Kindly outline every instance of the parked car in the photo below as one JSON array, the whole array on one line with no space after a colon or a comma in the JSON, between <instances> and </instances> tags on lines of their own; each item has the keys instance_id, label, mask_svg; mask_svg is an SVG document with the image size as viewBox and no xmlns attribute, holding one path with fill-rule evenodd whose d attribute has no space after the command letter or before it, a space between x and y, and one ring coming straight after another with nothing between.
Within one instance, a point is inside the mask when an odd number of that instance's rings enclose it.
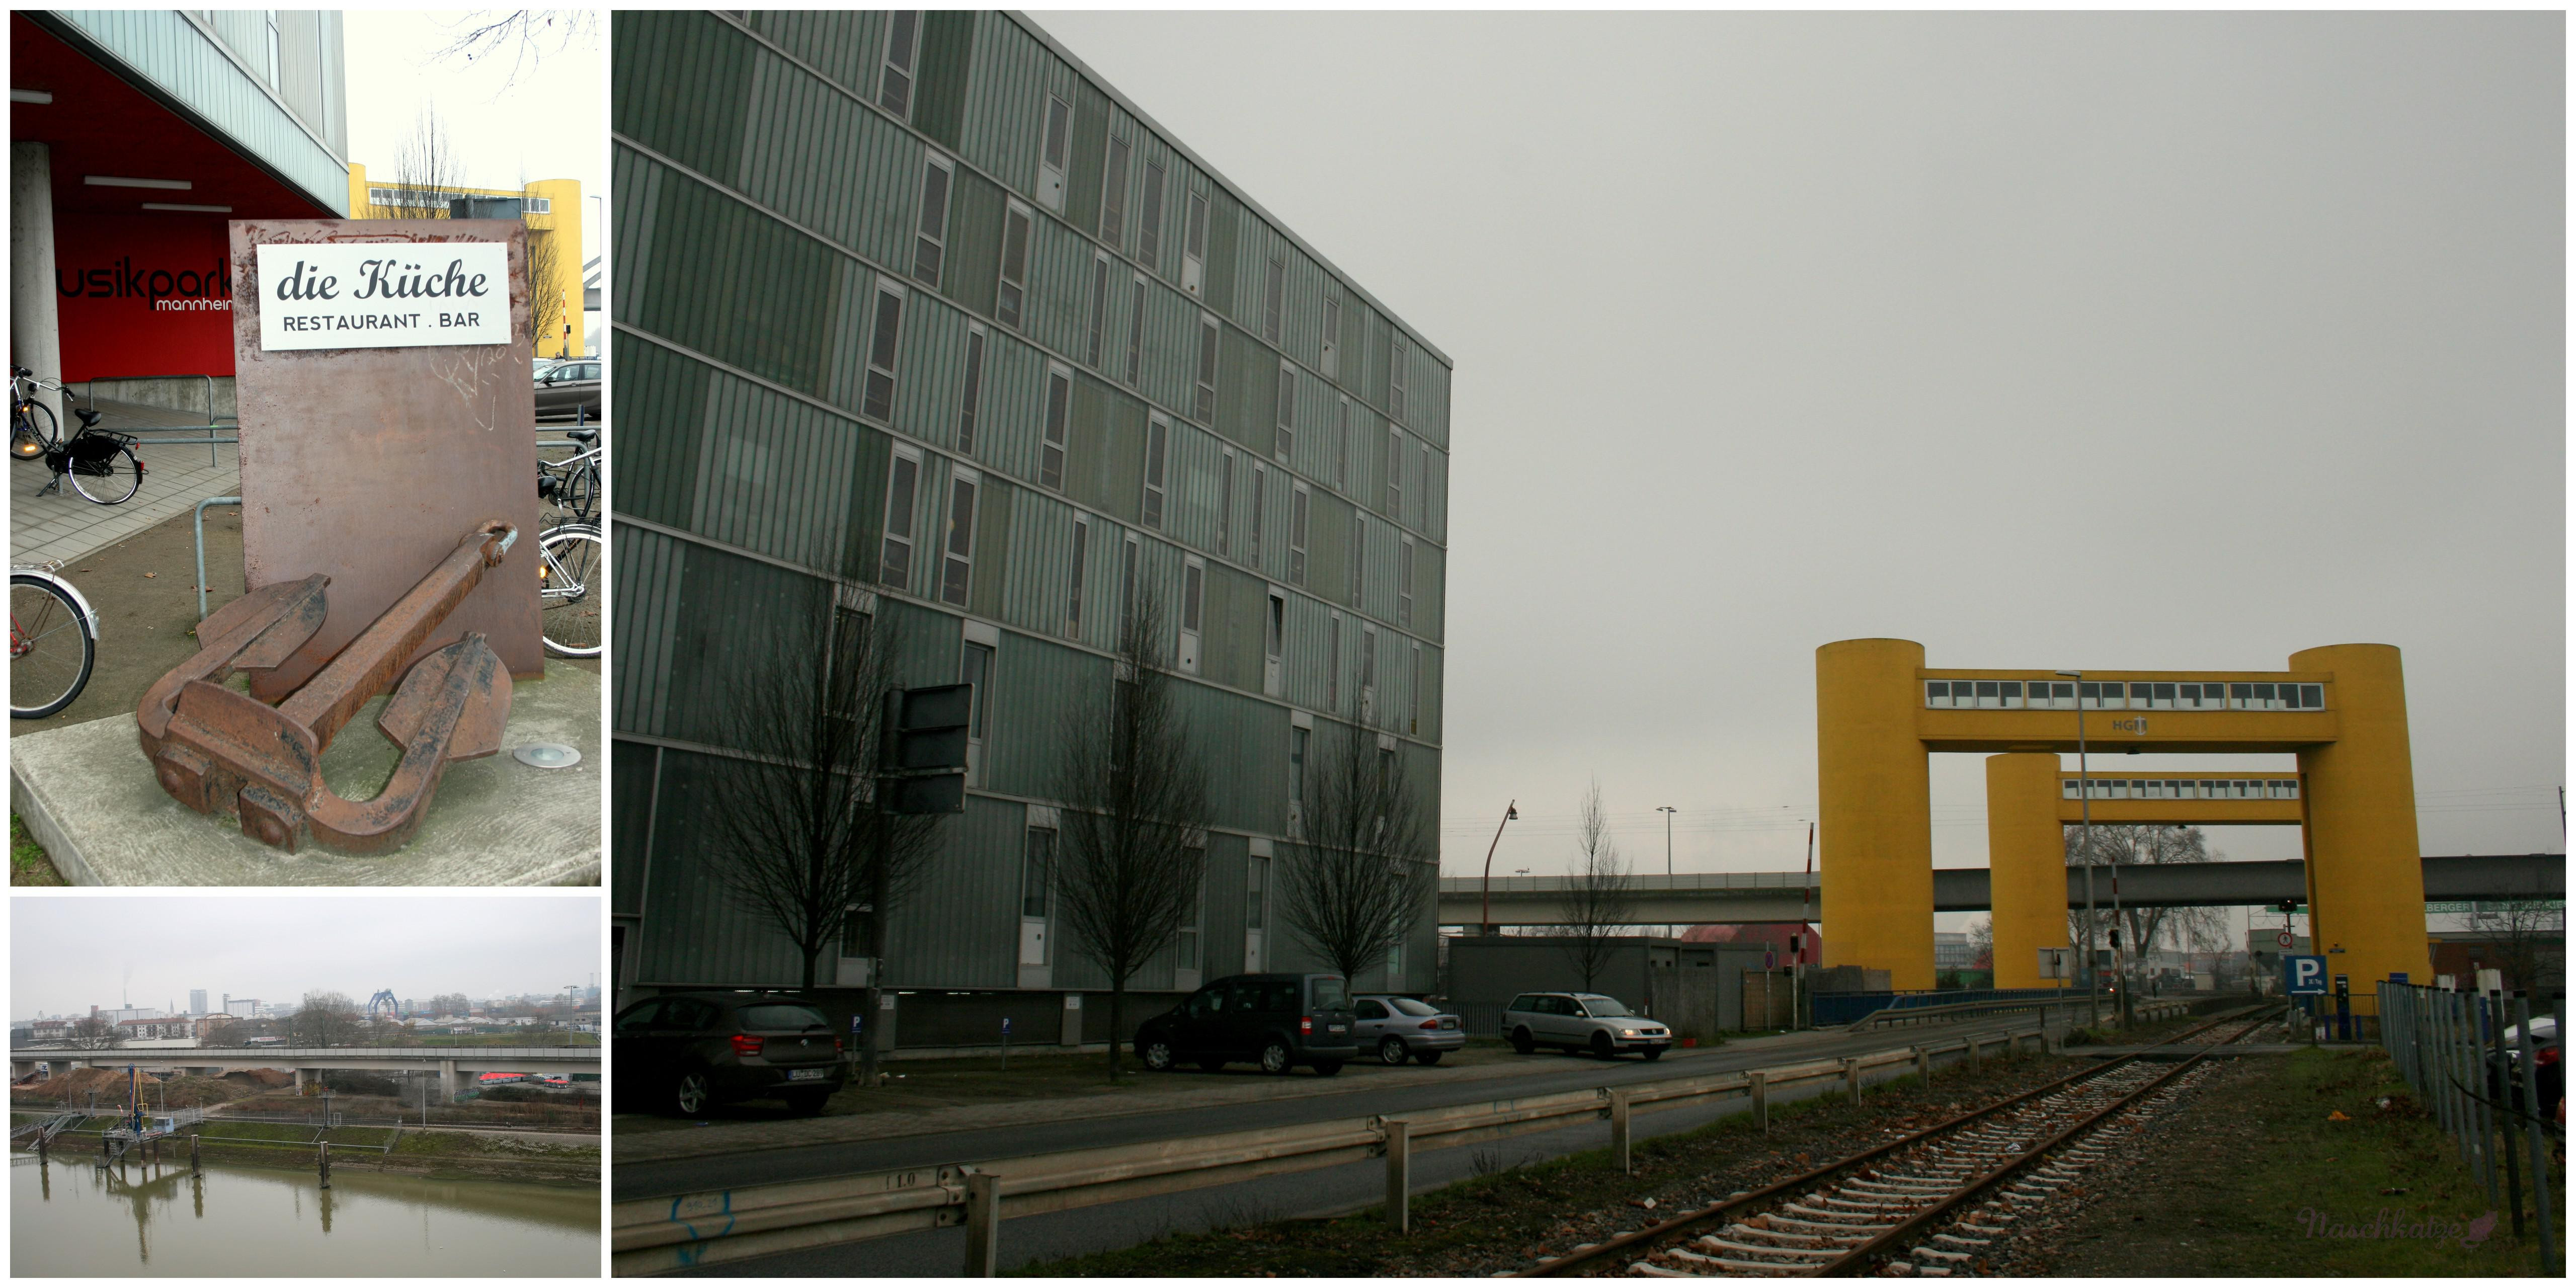
<instances>
[{"instance_id":1,"label":"parked car","mask_svg":"<svg viewBox=\"0 0 2576 1288\"><path fill-rule=\"evenodd\" d=\"M1374 1053L1385 1065L1400 1065L1410 1058L1426 1065L1436 1064L1446 1054L1464 1047L1466 1035L1459 1017L1417 999L1398 995L1376 994L1355 996L1352 1003L1356 1046L1362 1051Z\"/></svg>"},{"instance_id":2,"label":"parked car","mask_svg":"<svg viewBox=\"0 0 2576 1288\"><path fill-rule=\"evenodd\" d=\"M1502 1029L1516 1050L1527 1055L1542 1046L1585 1051L1604 1059L1632 1050L1648 1061L1657 1059L1672 1042L1669 1027L1636 1014L1615 998L1589 993L1532 993L1521 995L1510 1004L1503 1017Z\"/></svg>"},{"instance_id":3,"label":"parked car","mask_svg":"<svg viewBox=\"0 0 2576 1288\"><path fill-rule=\"evenodd\" d=\"M601 409L601 389L605 363L596 357L563 361L537 374L534 379L534 413L537 419L570 418L579 413L594 421L598 419Z\"/></svg>"},{"instance_id":4,"label":"parked car","mask_svg":"<svg viewBox=\"0 0 2576 1288\"><path fill-rule=\"evenodd\" d=\"M1302 1064L1324 1077L1334 1075L1359 1052L1353 1033L1354 1014L1344 978L1336 974L1266 973L1225 977L1200 989L1175 1008L1145 1021L1136 1033L1135 1050L1141 1062L1150 1070L1167 1071L1186 1061L1212 1072L1233 1061L1254 1061L1267 1073L1285 1074Z\"/></svg>"},{"instance_id":5,"label":"parked car","mask_svg":"<svg viewBox=\"0 0 2576 1288\"><path fill-rule=\"evenodd\" d=\"M821 1012L794 996L746 992L672 993L640 1001L618 1012L612 1024L612 1053L618 1082L656 1112L691 1117L721 1103L764 1097L781 1099L798 1114L817 1114L848 1079L840 1042Z\"/></svg>"}]
</instances>

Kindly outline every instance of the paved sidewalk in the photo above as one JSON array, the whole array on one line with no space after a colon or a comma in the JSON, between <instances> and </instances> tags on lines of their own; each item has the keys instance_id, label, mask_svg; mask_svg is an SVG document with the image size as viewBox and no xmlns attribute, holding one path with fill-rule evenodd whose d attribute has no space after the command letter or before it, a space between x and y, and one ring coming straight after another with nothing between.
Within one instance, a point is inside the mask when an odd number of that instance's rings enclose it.
<instances>
[{"instance_id":1,"label":"paved sidewalk","mask_svg":"<svg viewBox=\"0 0 2576 1288\"><path fill-rule=\"evenodd\" d=\"M239 494L238 446L224 443L210 450L203 445L156 444L146 441L135 448L146 467L139 492L132 500L117 506L100 506L81 498L67 480L55 495L36 495L55 477L40 463L12 462L10 481L12 562L48 560L71 562L144 531L175 516L186 516L202 498Z\"/></svg>"}]
</instances>

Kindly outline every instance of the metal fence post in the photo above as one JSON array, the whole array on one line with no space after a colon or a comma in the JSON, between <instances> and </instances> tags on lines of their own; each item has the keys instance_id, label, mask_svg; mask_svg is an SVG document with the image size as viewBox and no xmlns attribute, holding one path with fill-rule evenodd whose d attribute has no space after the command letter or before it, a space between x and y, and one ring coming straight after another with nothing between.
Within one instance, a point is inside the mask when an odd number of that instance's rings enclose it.
<instances>
[{"instance_id":1,"label":"metal fence post","mask_svg":"<svg viewBox=\"0 0 2576 1288\"><path fill-rule=\"evenodd\" d=\"M971 1172L965 1176L967 1194L966 1215L967 1240L965 1277L994 1277L998 1272L999 1193L1000 1177L991 1173Z\"/></svg>"},{"instance_id":2,"label":"metal fence post","mask_svg":"<svg viewBox=\"0 0 2576 1288\"><path fill-rule=\"evenodd\" d=\"M1612 1090L1609 1094L1609 1108L1612 1146L1616 1168L1623 1173L1633 1173L1631 1109L1628 1092L1621 1090Z\"/></svg>"},{"instance_id":3,"label":"metal fence post","mask_svg":"<svg viewBox=\"0 0 2576 1288\"><path fill-rule=\"evenodd\" d=\"M2561 1272L2554 1243L2552 1190L2548 1174L2548 1149L2542 1114L2551 1108L2538 1104L2536 1050L2531 1031L2531 1014L2528 999L2516 999L2521 1076L2518 1080L2532 1171L2534 1207L2538 1217L2538 1236L2544 1273L2554 1276Z\"/></svg>"},{"instance_id":4,"label":"metal fence post","mask_svg":"<svg viewBox=\"0 0 2576 1288\"><path fill-rule=\"evenodd\" d=\"M1402 1120L1390 1120L1384 1123L1386 1142L1386 1221L1399 1233L1409 1232L1409 1123Z\"/></svg>"},{"instance_id":5,"label":"metal fence post","mask_svg":"<svg viewBox=\"0 0 2576 1288\"><path fill-rule=\"evenodd\" d=\"M1859 1058L1855 1056L1848 1056L1843 1059L1844 1073L1848 1096L1854 1105L1861 1103L1861 1069Z\"/></svg>"},{"instance_id":6,"label":"metal fence post","mask_svg":"<svg viewBox=\"0 0 2576 1288\"><path fill-rule=\"evenodd\" d=\"M1928 1047L1918 1046L1914 1049L1918 1074L1924 1088L1928 1091L1931 1085L1933 1068L1932 1055Z\"/></svg>"},{"instance_id":7,"label":"metal fence post","mask_svg":"<svg viewBox=\"0 0 2576 1288\"><path fill-rule=\"evenodd\" d=\"M1753 1112L1758 1130L1767 1133L1769 1125L1767 1083L1767 1072L1758 1069L1748 1072L1749 1088Z\"/></svg>"}]
</instances>

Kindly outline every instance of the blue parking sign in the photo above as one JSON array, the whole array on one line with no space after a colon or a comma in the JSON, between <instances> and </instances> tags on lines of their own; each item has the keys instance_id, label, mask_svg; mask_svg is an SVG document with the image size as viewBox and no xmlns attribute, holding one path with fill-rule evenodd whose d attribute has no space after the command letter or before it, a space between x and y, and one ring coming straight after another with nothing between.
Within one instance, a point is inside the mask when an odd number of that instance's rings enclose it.
<instances>
[{"instance_id":1,"label":"blue parking sign","mask_svg":"<svg viewBox=\"0 0 2576 1288\"><path fill-rule=\"evenodd\" d=\"M2325 957L2318 955L2286 955L2282 957L2286 992L2291 995L2323 995L2329 990Z\"/></svg>"}]
</instances>

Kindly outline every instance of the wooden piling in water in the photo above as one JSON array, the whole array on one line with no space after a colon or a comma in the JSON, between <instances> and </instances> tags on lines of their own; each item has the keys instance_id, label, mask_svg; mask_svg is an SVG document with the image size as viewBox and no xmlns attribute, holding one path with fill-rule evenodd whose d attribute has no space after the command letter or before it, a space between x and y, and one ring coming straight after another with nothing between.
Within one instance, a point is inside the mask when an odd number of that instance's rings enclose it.
<instances>
[{"instance_id":1,"label":"wooden piling in water","mask_svg":"<svg viewBox=\"0 0 2576 1288\"><path fill-rule=\"evenodd\" d=\"M199 1134L192 1133L189 1138L190 1142L189 1157L189 1167L192 1175L201 1174L199 1147Z\"/></svg>"},{"instance_id":2,"label":"wooden piling in water","mask_svg":"<svg viewBox=\"0 0 2576 1288\"><path fill-rule=\"evenodd\" d=\"M330 1143L326 1140L318 1142L319 1188L326 1191L331 1188L329 1151Z\"/></svg>"}]
</instances>

